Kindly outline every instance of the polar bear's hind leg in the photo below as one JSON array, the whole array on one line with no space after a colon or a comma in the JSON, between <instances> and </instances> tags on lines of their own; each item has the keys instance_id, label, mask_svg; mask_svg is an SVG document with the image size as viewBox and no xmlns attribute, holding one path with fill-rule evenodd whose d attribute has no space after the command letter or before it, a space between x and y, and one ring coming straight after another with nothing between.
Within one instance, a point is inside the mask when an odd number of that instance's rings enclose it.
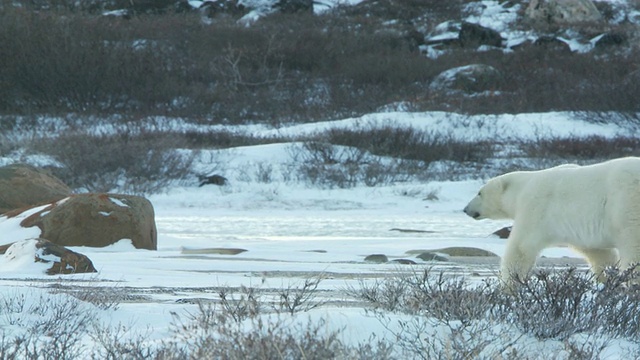
<instances>
[{"instance_id":1,"label":"polar bear's hind leg","mask_svg":"<svg viewBox=\"0 0 640 360\"><path fill-rule=\"evenodd\" d=\"M572 248L579 252L586 257L596 278L600 282L604 282L604 277L603 272L608 267L618 267L620 260L617 249L593 249L577 247Z\"/></svg>"}]
</instances>

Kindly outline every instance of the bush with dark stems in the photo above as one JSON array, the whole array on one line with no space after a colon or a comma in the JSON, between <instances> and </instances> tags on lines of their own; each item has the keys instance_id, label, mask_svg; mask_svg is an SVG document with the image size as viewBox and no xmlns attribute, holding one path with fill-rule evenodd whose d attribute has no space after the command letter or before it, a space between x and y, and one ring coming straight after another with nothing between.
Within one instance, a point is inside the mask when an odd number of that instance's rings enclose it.
<instances>
[{"instance_id":1,"label":"bush with dark stems","mask_svg":"<svg viewBox=\"0 0 640 360\"><path fill-rule=\"evenodd\" d=\"M401 160L386 159L386 161L369 153L361 148L336 146L329 143L314 141L308 141L299 146L292 146L290 151L292 159L292 163L296 165L299 180L305 181L317 186L331 188L350 188L360 184L368 186L373 186L389 184L398 181L404 181L409 178L406 172L399 170L405 162Z\"/></svg>"},{"instance_id":2,"label":"bush with dark stems","mask_svg":"<svg viewBox=\"0 0 640 360\"><path fill-rule=\"evenodd\" d=\"M539 138L532 141L522 141L519 146L521 150L527 157L536 158L541 158L549 160L560 159L564 161L595 161L619 157L640 155L640 139L629 136L619 136L611 138L597 135L582 137L559 137L555 136L549 137Z\"/></svg>"},{"instance_id":3,"label":"bush with dark stems","mask_svg":"<svg viewBox=\"0 0 640 360\"><path fill-rule=\"evenodd\" d=\"M604 283L597 285L593 275L571 268L565 271L549 272L540 272L527 279L520 279L513 295L500 301L494 309L498 315L513 323L524 331L543 339L551 338L565 340L575 333L602 332L615 337L623 337L637 341L640 337L640 321L636 315L640 309L640 287L634 284L639 275L637 267L633 267L622 272L612 268L606 270Z\"/></svg>"},{"instance_id":4,"label":"bush with dark stems","mask_svg":"<svg viewBox=\"0 0 640 360\"><path fill-rule=\"evenodd\" d=\"M461 167L486 162L488 158L494 156L496 145L488 141L460 141L449 135L390 124L378 125L370 124L364 127L348 128L335 128L314 135L301 146L293 146L290 152L293 164L297 164L299 178L315 185L330 187L348 188L361 184L368 186L386 185L417 178L423 180L436 177L429 170L430 164L444 161L457 164Z\"/></svg>"},{"instance_id":5,"label":"bush with dark stems","mask_svg":"<svg viewBox=\"0 0 640 360\"><path fill-rule=\"evenodd\" d=\"M493 154L494 144L484 141L474 142L457 140L450 135L437 133L433 131L420 130L410 126L406 127L390 124L377 125L372 124L368 126L353 128L333 128L325 133L326 141L333 144L355 147L369 152L376 155L412 160L421 161L427 166L433 161L446 160L461 162L475 162L484 161Z\"/></svg>"},{"instance_id":6,"label":"bush with dark stems","mask_svg":"<svg viewBox=\"0 0 640 360\"><path fill-rule=\"evenodd\" d=\"M496 280L474 280L429 269L390 276L372 283L364 281L347 289L344 294L351 299L366 301L365 312L379 321L391 337L377 338L373 334L366 343L346 344L342 339L342 330L328 325L325 317L304 319L305 313L326 305L318 290L322 276L305 280L302 285L291 285L276 289L221 287L214 299L197 299L195 309L181 314L173 313L172 337L163 341L151 340L150 330L140 332L119 324L100 323L98 312L116 311L123 295L115 292L113 302L80 296L63 286L54 286L58 294L39 293L34 296L26 290L0 296L0 318L4 330L0 338L0 356L9 359L27 358L181 359L189 358L268 359L389 359L400 358L423 359L483 359L508 358L539 359L560 353L568 359L599 359L614 341L627 341L628 347L618 349L620 355L632 358L639 354L640 325L637 315L640 310L640 289L635 283L639 275L635 268L623 272L607 268L603 283L598 284L586 269L569 268L556 270L543 269L526 279L519 279L517 286L508 291Z\"/></svg>"},{"instance_id":7,"label":"bush with dark stems","mask_svg":"<svg viewBox=\"0 0 640 360\"><path fill-rule=\"evenodd\" d=\"M44 294L37 295L17 292L15 294L3 295L0 299L2 306L3 329L0 341L0 357L4 359L77 359L84 354L83 334L90 329L96 314L90 306L85 306L80 301L60 295L52 296Z\"/></svg>"},{"instance_id":8,"label":"bush with dark stems","mask_svg":"<svg viewBox=\"0 0 640 360\"><path fill-rule=\"evenodd\" d=\"M328 330L324 319L314 322L296 322L292 316L300 311L305 312L311 310L320 305L315 298L317 288L322 278L307 279L301 287L289 286L283 289L270 306L265 306L270 302L258 289L242 287L236 292L224 290L220 295L220 303L207 304L199 301L197 311L184 318L177 316L173 326L179 344L185 344L184 350L192 358L251 359L371 359L391 359L391 346L381 341L358 345L354 347L348 346L339 340L340 330ZM275 313L266 312L266 308L271 308ZM167 348L176 348L175 344Z\"/></svg>"},{"instance_id":9,"label":"bush with dark stems","mask_svg":"<svg viewBox=\"0 0 640 360\"><path fill-rule=\"evenodd\" d=\"M140 194L148 194L158 192L174 182L185 179L191 175L191 166L195 153L188 155L178 152L175 138L165 133L146 133L143 128L138 131L131 127L118 130L111 134L94 134L83 132L73 132L62 134L57 137L40 139L31 143L31 151L48 154L62 166L53 168L53 173L70 187L76 189L81 189L92 192L108 192L114 190L125 193Z\"/></svg>"},{"instance_id":10,"label":"bush with dark stems","mask_svg":"<svg viewBox=\"0 0 640 360\"><path fill-rule=\"evenodd\" d=\"M396 335L401 349L419 358L488 358L517 356L521 358L539 358L540 354L534 354L518 341L524 336L532 336L541 340L553 339L561 341L569 358L597 359L613 338L621 338L634 343L638 341L640 334L640 324L636 315L640 310L640 288L633 283L639 275L635 268L622 272L612 269L607 270L604 283L598 284L588 271L570 268L562 270L540 270L531 277L519 280L513 291L506 291L499 282L487 280L471 283L463 278L427 270L410 275L385 279L373 284L364 284L348 290L352 295L367 301L374 307L369 312ZM410 320L390 321L389 312L413 315Z\"/></svg>"}]
</instances>

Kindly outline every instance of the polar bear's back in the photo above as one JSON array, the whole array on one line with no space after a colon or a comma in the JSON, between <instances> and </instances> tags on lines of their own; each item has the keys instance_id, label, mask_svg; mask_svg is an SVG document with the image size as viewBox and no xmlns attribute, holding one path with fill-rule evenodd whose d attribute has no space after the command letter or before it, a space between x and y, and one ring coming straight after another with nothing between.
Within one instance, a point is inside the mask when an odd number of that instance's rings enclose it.
<instances>
[{"instance_id":1,"label":"polar bear's back","mask_svg":"<svg viewBox=\"0 0 640 360\"><path fill-rule=\"evenodd\" d=\"M549 185L555 184L559 186L563 184L572 187L577 186L579 187L584 184L591 184L596 186L586 193L581 193L581 195L586 196L591 192L599 190L597 189L618 191L623 190L633 190L628 188L618 189L612 189L611 186L627 184L628 185L637 184L640 191L640 157L625 157L623 158L615 159L604 162L591 165L581 166L573 164L566 164L547 169L533 172L538 174L533 176L542 178Z\"/></svg>"},{"instance_id":2,"label":"polar bear's back","mask_svg":"<svg viewBox=\"0 0 640 360\"><path fill-rule=\"evenodd\" d=\"M552 177L561 178L570 177L565 183L570 186L577 186L576 190L583 192L579 195L586 197L597 194L605 194L609 197L616 195L628 196L636 193L640 193L640 158L636 157L626 157L586 166L574 166L560 167L556 170L558 174L552 174ZM583 188L583 186L588 186L588 188Z\"/></svg>"},{"instance_id":3,"label":"polar bear's back","mask_svg":"<svg viewBox=\"0 0 640 360\"><path fill-rule=\"evenodd\" d=\"M627 157L587 166L565 165L543 170L517 175L524 187L517 190L520 194L518 208L524 218L535 219L539 226L546 227L550 237L564 243L577 241L583 246L601 246L612 240L612 234L617 232L621 227L627 227L636 222L640 232L640 158Z\"/></svg>"}]
</instances>

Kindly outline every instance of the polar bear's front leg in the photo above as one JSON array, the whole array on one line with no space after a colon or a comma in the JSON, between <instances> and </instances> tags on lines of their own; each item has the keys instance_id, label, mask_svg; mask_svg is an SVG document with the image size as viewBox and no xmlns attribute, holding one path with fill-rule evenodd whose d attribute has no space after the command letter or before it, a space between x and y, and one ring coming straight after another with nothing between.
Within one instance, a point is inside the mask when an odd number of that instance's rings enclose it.
<instances>
[{"instance_id":1,"label":"polar bear's front leg","mask_svg":"<svg viewBox=\"0 0 640 360\"><path fill-rule=\"evenodd\" d=\"M501 278L504 284L512 287L517 279L526 279L534 266L537 258L543 248L540 246L541 242L536 242L535 239L523 239L512 232L508 240L506 250L501 262Z\"/></svg>"}]
</instances>

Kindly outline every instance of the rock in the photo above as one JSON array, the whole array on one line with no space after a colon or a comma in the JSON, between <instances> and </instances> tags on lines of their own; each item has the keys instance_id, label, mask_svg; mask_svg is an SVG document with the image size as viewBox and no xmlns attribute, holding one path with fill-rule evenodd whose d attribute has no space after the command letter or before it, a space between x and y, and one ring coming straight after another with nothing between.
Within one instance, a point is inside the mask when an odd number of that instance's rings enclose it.
<instances>
[{"instance_id":1,"label":"rock","mask_svg":"<svg viewBox=\"0 0 640 360\"><path fill-rule=\"evenodd\" d=\"M403 233L435 233L435 231L426 230L410 229L397 228L393 228L389 230L391 231L395 231Z\"/></svg>"},{"instance_id":2,"label":"rock","mask_svg":"<svg viewBox=\"0 0 640 360\"><path fill-rule=\"evenodd\" d=\"M492 235L495 235L502 239L507 239L509 236L511 232L511 226L507 226L493 232Z\"/></svg>"},{"instance_id":3,"label":"rock","mask_svg":"<svg viewBox=\"0 0 640 360\"><path fill-rule=\"evenodd\" d=\"M209 0L201 2L192 2L192 6L199 3L198 9L202 14L209 18L230 18L241 19L255 11L255 17L251 15L254 21L263 16L275 13L284 13L288 14L301 13L313 14L313 0L280 0L264 2L264 1L223 0L222 0Z\"/></svg>"},{"instance_id":4,"label":"rock","mask_svg":"<svg viewBox=\"0 0 640 360\"><path fill-rule=\"evenodd\" d=\"M37 239L36 248L40 250L37 254L36 261L48 263L52 263L52 267L47 270L48 275L83 273L93 273L97 271L88 257L82 254L70 250L44 239Z\"/></svg>"},{"instance_id":5,"label":"rock","mask_svg":"<svg viewBox=\"0 0 640 360\"><path fill-rule=\"evenodd\" d=\"M502 37L498 31L477 24L466 22L462 22L458 38L462 47L471 47L476 48L481 45L485 45L497 47L502 47Z\"/></svg>"},{"instance_id":6,"label":"rock","mask_svg":"<svg viewBox=\"0 0 640 360\"><path fill-rule=\"evenodd\" d=\"M29 165L21 164L8 165L0 168L0 214L16 209L30 207L59 200L68 197L71 193L71 189L54 176L50 175L45 171Z\"/></svg>"},{"instance_id":7,"label":"rock","mask_svg":"<svg viewBox=\"0 0 640 360\"><path fill-rule=\"evenodd\" d=\"M625 34L616 32L609 32L611 33L606 33L601 36L597 40L594 45L596 49L607 49L613 46L620 46L624 45L628 43L628 38Z\"/></svg>"},{"instance_id":8,"label":"rock","mask_svg":"<svg viewBox=\"0 0 640 360\"><path fill-rule=\"evenodd\" d=\"M460 47L460 33L461 25L459 22L447 21L436 26L432 32L426 36L424 44L433 47L437 49L454 48Z\"/></svg>"},{"instance_id":9,"label":"rock","mask_svg":"<svg viewBox=\"0 0 640 360\"><path fill-rule=\"evenodd\" d=\"M450 260L446 257L441 255L434 252L432 252L427 251L419 254L419 255L415 257L424 261L432 261L445 262Z\"/></svg>"},{"instance_id":10,"label":"rock","mask_svg":"<svg viewBox=\"0 0 640 360\"><path fill-rule=\"evenodd\" d=\"M1 245L0 248L0 254L5 254L8 248L9 248L15 243L8 243L10 244Z\"/></svg>"},{"instance_id":11,"label":"rock","mask_svg":"<svg viewBox=\"0 0 640 360\"><path fill-rule=\"evenodd\" d=\"M378 263L385 263L389 261L387 256L383 254L373 254L365 257L364 261Z\"/></svg>"},{"instance_id":12,"label":"rock","mask_svg":"<svg viewBox=\"0 0 640 360\"><path fill-rule=\"evenodd\" d=\"M436 76L430 85L431 90L444 92L451 91L461 91L467 94L498 90L502 86L503 80L502 74L496 69L488 65L480 64L473 64L465 66L453 68L445 71Z\"/></svg>"},{"instance_id":13,"label":"rock","mask_svg":"<svg viewBox=\"0 0 640 360\"><path fill-rule=\"evenodd\" d=\"M450 256L461 257L498 257L495 253L482 249L470 247L450 247L441 249L433 250L433 252L442 253L446 254Z\"/></svg>"},{"instance_id":14,"label":"rock","mask_svg":"<svg viewBox=\"0 0 640 360\"><path fill-rule=\"evenodd\" d=\"M293 14L294 13L306 13L313 14L313 0L278 0L274 6L274 9L276 9L283 13Z\"/></svg>"},{"instance_id":15,"label":"rock","mask_svg":"<svg viewBox=\"0 0 640 360\"><path fill-rule=\"evenodd\" d=\"M524 14L526 19L537 25L552 26L571 24L578 24L588 22L598 22L602 20L602 16L594 4L591 0L531 0Z\"/></svg>"},{"instance_id":16,"label":"rock","mask_svg":"<svg viewBox=\"0 0 640 360\"><path fill-rule=\"evenodd\" d=\"M420 255L425 254L435 254L441 256L444 254L449 256L462 257L466 256L475 257L492 257L497 256L495 253L482 249L470 247L450 247L446 248L429 250L411 250L406 252L407 255L416 254ZM426 259L431 255L425 255Z\"/></svg>"},{"instance_id":17,"label":"rock","mask_svg":"<svg viewBox=\"0 0 640 360\"><path fill-rule=\"evenodd\" d=\"M0 248L0 254L5 254L9 261L14 260L12 257L20 256L25 253L23 249L30 246L35 246L35 262L51 263L51 267L45 273L49 275L84 273L90 273L97 272L90 259L84 255L70 250L44 239L35 239L23 240L15 243L4 245Z\"/></svg>"},{"instance_id":18,"label":"rock","mask_svg":"<svg viewBox=\"0 0 640 360\"><path fill-rule=\"evenodd\" d=\"M181 252L183 254L207 254L230 255L236 255L247 251L249 250L238 248L211 248L193 249L183 248Z\"/></svg>"},{"instance_id":19,"label":"rock","mask_svg":"<svg viewBox=\"0 0 640 360\"><path fill-rule=\"evenodd\" d=\"M219 186L223 186L228 184L228 180L224 177L220 175L215 174L209 176L199 175L198 177L200 181L199 187L210 184Z\"/></svg>"},{"instance_id":20,"label":"rock","mask_svg":"<svg viewBox=\"0 0 640 360\"><path fill-rule=\"evenodd\" d=\"M391 262L398 263L404 265L414 265L418 264L414 261L409 259L395 259Z\"/></svg>"},{"instance_id":21,"label":"rock","mask_svg":"<svg viewBox=\"0 0 640 360\"><path fill-rule=\"evenodd\" d=\"M183 12L189 9L189 6L184 1L166 0L137 0L135 1L128 1L123 3L127 5L127 10L133 14L139 15L146 14L163 14L168 13Z\"/></svg>"},{"instance_id":22,"label":"rock","mask_svg":"<svg viewBox=\"0 0 640 360\"><path fill-rule=\"evenodd\" d=\"M109 194L78 194L54 203L35 213L30 215L21 222L21 226L26 227L36 226L41 229L41 237L63 246L79 246L104 247L115 243L123 239L130 239L135 248L157 250L157 234L152 204L145 198L131 195Z\"/></svg>"},{"instance_id":23,"label":"rock","mask_svg":"<svg viewBox=\"0 0 640 360\"><path fill-rule=\"evenodd\" d=\"M546 50L557 51L567 52L571 52L570 46L565 42L555 37L551 36L541 36L533 42L533 45L543 48Z\"/></svg>"},{"instance_id":24,"label":"rock","mask_svg":"<svg viewBox=\"0 0 640 360\"><path fill-rule=\"evenodd\" d=\"M243 6L238 4L236 0L219 0L217 1L203 1L199 7L199 11L209 18L228 17L235 18L239 18L245 15L249 11Z\"/></svg>"}]
</instances>

